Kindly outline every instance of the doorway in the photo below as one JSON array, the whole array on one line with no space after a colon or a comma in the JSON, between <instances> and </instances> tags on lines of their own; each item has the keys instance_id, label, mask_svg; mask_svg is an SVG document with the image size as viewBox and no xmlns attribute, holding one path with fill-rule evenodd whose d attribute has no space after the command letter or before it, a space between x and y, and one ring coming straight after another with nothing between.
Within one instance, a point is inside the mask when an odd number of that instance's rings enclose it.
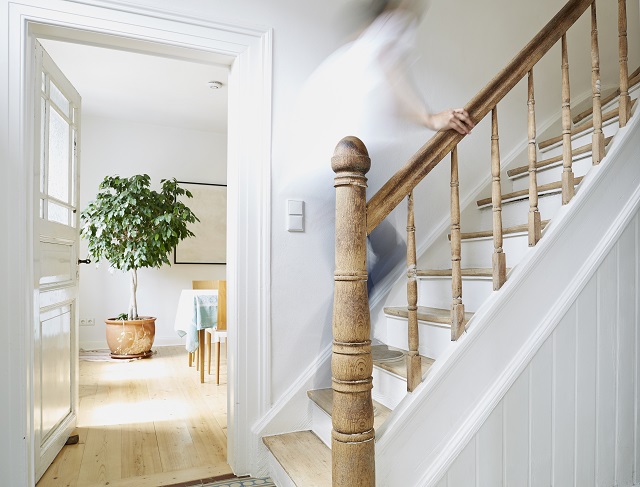
<instances>
[{"instance_id":1,"label":"doorway","mask_svg":"<svg viewBox=\"0 0 640 487\"><path fill-rule=\"evenodd\" d=\"M196 59L221 53L235 57L230 74L234 88L229 94L233 105L229 121L229 158L233 163L228 175L229 193L228 220L234 223L229 227L228 278L228 318L238 325L229 331L229 411L228 460L238 474L251 472L253 461L250 452L253 438L250 427L265 411L269 403L268 394L245 391L261 391L269 361L268 353L255 357L254 350L263 349L268 342L269 224L269 185L270 163L271 31L201 22L171 14L159 16L66 3L55 11L24 2L12 5L8 12L10 29L8 36L11 53L8 60L8 86L16 103L9 104L7 136L22 143L12 145L8 150L11 160L19 162L25 180L8 188L7 197L25 203L15 209L10 222L31 222L33 210L30 188L33 184L31 143L33 128L27 109L31 88L22 73L29 73L33 40L37 37L87 42L102 46L138 40L138 48ZM13 485L34 485L32 400L33 352L33 288L32 281L34 248L31 231L17 232L11 246L25 251L15 253L22 263L9 270L6 280L20 283L17 293L4 290L15 298L15 307L8 316L23 324L8 331L9 345L14 347L8 357L7 377L23 377L27 380L8 380L6 389L17 427L9 429L24 437L24 441L9 442L5 458L10 466L7 481ZM3 171L12 175L14 166ZM238 368L237 362L249 365ZM242 144L248 138L254 143Z\"/></svg>"},{"instance_id":2,"label":"doorway","mask_svg":"<svg viewBox=\"0 0 640 487\"><path fill-rule=\"evenodd\" d=\"M87 485L133 477L210 466L216 471L226 468L226 384L202 395L202 391L184 389L195 374L182 375L165 364L180 353L181 340L173 328L180 290L190 288L192 279L226 279L225 265L174 264L156 269L140 269L138 295L141 314L156 317L154 366L131 363L130 380L119 373L125 366L112 365L88 363L85 358L95 361L102 355L82 353L88 350L105 349L104 318L117 315L126 308L127 273L112 272L104 261L101 266L89 265L79 266L78 346L81 351L78 375L80 392L78 419L79 445L66 446L38 485L50 485L53 477L69 479L72 485ZM120 49L43 39L44 50L82 95L82 125L79 208L83 210L94 197L104 176L150 174L153 187L159 187L162 178L226 186L227 104L228 70L234 58L219 56L218 64L181 60ZM210 400L211 418L200 408L192 408L188 396L198 397L202 407ZM53 459L40 457L36 470L37 478ZM145 423L143 414L132 414L143 405L149 417ZM86 243L81 241L80 257L87 256ZM171 450L173 444L181 445L182 456ZM145 371L142 378L136 371L136 366ZM217 84L215 90L210 87L214 80ZM116 393L123 388L127 394ZM36 401L39 396L36 381Z\"/></svg>"}]
</instances>

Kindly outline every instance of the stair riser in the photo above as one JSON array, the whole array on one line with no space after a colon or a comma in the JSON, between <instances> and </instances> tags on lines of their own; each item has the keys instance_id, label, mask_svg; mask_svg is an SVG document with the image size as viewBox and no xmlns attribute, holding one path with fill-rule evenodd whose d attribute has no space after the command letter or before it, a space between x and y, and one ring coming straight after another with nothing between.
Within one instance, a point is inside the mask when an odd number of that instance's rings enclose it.
<instances>
[{"instance_id":1,"label":"stair riser","mask_svg":"<svg viewBox=\"0 0 640 487\"><path fill-rule=\"evenodd\" d=\"M286 472L284 468L267 447L268 462L269 468L269 474L274 483L279 487L297 487L296 485Z\"/></svg>"},{"instance_id":2,"label":"stair riser","mask_svg":"<svg viewBox=\"0 0 640 487\"><path fill-rule=\"evenodd\" d=\"M331 449L331 440L332 420L330 415L329 415L314 402L310 400L310 403L313 410L312 413L312 431Z\"/></svg>"},{"instance_id":3,"label":"stair riser","mask_svg":"<svg viewBox=\"0 0 640 487\"><path fill-rule=\"evenodd\" d=\"M492 268L492 257L494 249L492 237L479 239L467 240L462 240L461 259L461 264L463 268ZM503 238L503 250L506 256L507 267L511 268L518 264L528 250L528 235L520 233L519 234L505 235Z\"/></svg>"},{"instance_id":4,"label":"stair riser","mask_svg":"<svg viewBox=\"0 0 640 487\"><path fill-rule=\"evenodd\" d=\"M536 176L538 186L556 182L562 180L563 166L561 161L551 166L538 170ZM572 169L575 177L583 176L589 171L592 166L592 156L590 152L573 158ZM526 176L512 180L512 191L528 190L529 186L528 173Z\"/></svg>"},{"instance_id":5,"label":"stair riser","mask_svg":"<svg viewBox=\"0 0 640 487\"><path fill-rule=\"evenodd\" d=\"M451 333L450 326L418 321L419 335L419 355L434 359L438 358L451 341ZM403 318L397 317L387 316L387 344L391 346L405 350L408 350L408 320Z\"/></svg>"},{"instance_id":6,"label":"stair riser","mask_svg":"<svg viewBox=\"0 0 640 487\"><path fill-rule=\"evenodd\" d=\"M592 142L593 129L588 130L572 136L572 148L577 148ZM539 150L538 160L547 159L562 154L562 142L559 142L551 146ZM619 123L617 117L608 121L603 124L603 132L606 137L614 136L619 128Z\"/></svg>"},{"instance_id":7,"label":"stair riser","mask_svg":"<svg viewBox=\"0 0 640 487\"><path fill-rule=\"evenodd\" d=\"M419 278L418 283L418 305L430 307L449 309L452 303L452 296L451 277L443 278ZM487 278L463 277L463 301L466 312L473 312L477 311L484 301L490 296L493 291L493 284L491 278Z\"/></svg>"},{"instance_id":8,"label":"stair riser","mask_svg":"<svg viewBox=\"0 0 640 487\"><path fill-rule=\"evenodd\" d=\"M374 366L373 371L373 380L372 399L393 410L407 394L407 384L405 379L390 373L378 367Z\"/></svg>"},{"instance_id":9,"label":"stair riser","mask_svg":"<svg viewBox=\"0 0 640 487\"><path fill-rule=\"evenodd\" d=\"M527 199L503 203L502 210L502 222L503 228L519 225L528 221L529 205L528 197ZM556 212L562 205L561 193L552 193L554 194L540 195L538 203L538 208L541 215L541 220L547 220L552 219ZM476 213L477 220L467 227L463 221L461 228L462 232L466 232L491 229L493 224L493 218L491 205L480 209L479 213Z\"/></svg>"}]
</instances>

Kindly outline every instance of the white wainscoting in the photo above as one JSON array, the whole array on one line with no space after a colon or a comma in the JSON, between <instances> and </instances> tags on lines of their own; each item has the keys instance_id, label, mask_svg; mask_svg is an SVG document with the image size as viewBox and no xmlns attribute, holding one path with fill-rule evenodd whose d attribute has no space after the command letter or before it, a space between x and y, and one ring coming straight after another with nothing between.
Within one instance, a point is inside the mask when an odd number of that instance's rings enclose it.
<instances>
[{"instance_id":1,"label":"white wainscoting","mask_svg":"<svg viewBox=\"0 0 640 487\"><path fill-rule=\"evenodd\" d=\"M640 372L640 344L638 303L639 299L638 279L640 274L640 217L638 212L555 329L440 481L437 487L502 486L579 486L624 487L640 484L640 431L638 423L640 408L639 382Z\"/></svg>"}]
</instances>

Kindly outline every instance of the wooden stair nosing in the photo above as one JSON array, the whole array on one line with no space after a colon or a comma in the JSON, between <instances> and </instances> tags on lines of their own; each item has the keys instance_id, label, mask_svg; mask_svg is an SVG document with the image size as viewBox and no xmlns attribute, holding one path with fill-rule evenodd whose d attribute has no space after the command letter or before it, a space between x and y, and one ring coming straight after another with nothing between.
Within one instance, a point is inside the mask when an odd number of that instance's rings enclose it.
<instances>
[{"instance_id":1,"label":"wooden stair nosing","mask_svg":"<svg viewBox=\"0 0 640 487\"><path fill-rule=\"evenodd\" d=\"M402 359L397 361L374 361L373 365L406 381L407 377L406 359ZM436 360L420 355L421 363L422 375L423 377ZM403 352L406 358L407 351L394 347L388 346L392 350L398 350Z\"/></svg>"},{"instance_id":2,"label":"wooden stair nosing","mask_svg":"<svg viewBox=\"0 0 640 487\"><path fill-rule=\"evenodd\" d=\"M451 311L448 309L435 308L420 306L418 306L417 314L419 322L420 321L449 325L451 324ZM397 317L408 318L408 307L384 307L384 313L388 315ZM465 313L464 323L467 323L472 317L474 313L468 312Z\"/></svg>"},{"instance_id":3,"label":"wooden stair nosing","mask_svg":"<svg viewBox=\"0 0 640 487\"><path fill-rule=\"evenodd\" d=\"M332 466L331 451L312 431L302 431L292 433L263 437L263 442L271 452L282 467L296 485L308 487L327 487L331 485Z\"/></svg>"},{"instance_id":4,"label":"wooden stair nosing","mask_svg":"<svg viewBox=\"0 0 640 487\"><path fill-rule=\"evenodd\" d=\"M563 156L559 155L548 159L537 162L535 166L537 170L563 161ZM528 173L528 165L524 165L507 171L507 175L510 177ZM572 158L592 151L592 144L590 143L573 150L572 153ZM607 137L605 140L605 148L612 141L613 137Z\"/></svg>"},{"instance_id":5,"label":"wooden stair nosing","mask_svg":"<svg viewBox=\"0 0 640 487\"><path fill-rule=\"evenodd\" d=\"M461 240L466 240L493 237L493 230L489 230L487 231L471 232L465 233L461 233ZM518 233L523 233L528 231L528 224L522 224L503 229L503 236L506 235ZM542 220L541 223L541 229L544 229L548 224L551 220ZM448 234L448 239L451 240L451 234Z\"/></svg>"},{"instance_id":6,"label":"wooden stair nosing","mask_svg":"<svg viewBox=\"0 0 640 487\"><path fill-rule=\"evenodd\" d=\"M492 268L463 268L461 271L463 277L492 277L493 273ZM427 270L417 270L416 273L418 277L452 277L452 269L429 269Z\"/></svg>"},{"instance_id":7,"label":"wooden stair nosing","mask_svg":"<svg viewBox=\"0 0 640 487\"><path fill-rule=\"evenodd\" d=\"M307 391L308 397L326 413L330 416L332 416L333 404L333 394L334 392L332 388L326 388L324 389L320 389ZM374 408L374 429L382 425L391 413L391 409L390 409L374 400L373 402Z\"/></svg>"},{"instance_id":8,"label":"wooden stair nosing","mask_svg":"<svg viewBox=\"0 0 640 487\"><path fill-rule=\"evenodd\" d=\"M611 91L601 99L601 105L604 106L612 101L620 95L620 89L618 88ZM640 67L633 72L629 76L629 89L640 83ZM575 116L572 120L575 125L589 116L593 114L593 107L585 110L579 114Z\"/></svg>"},{"instance_id":9,"label":"wooden stair nosing","mask_svg":"<svg viewBox=\"0 0 640 487\"><path fill-rule=\"evenodd\" d=\"M538 147L541 149L544 149L562 141L563 136L561 135L546 140L538 143ZM572 136L588 130L593 128L593 121L590 121L574 127L571 131ZM617 108L603 114L602 119L603 123L610 120L615 119L618 115L618 110ZM631 104L631 108L633 108L637 102L637 99L633 99Z\"/></svg>"},{"instance_id":10,"label":"wooden stair nosing","mask_svg":"<svg viewBox=\"0 0 640 487\"><path fill-rule=\"evenodd\" d=\"M529 190L526 189L510 193L503 194L501 198L502 201L527 199L529 195ZM549 183L538 187L538 194L541 195L544 193L562 189L562 181L557 181L559 182ZM480 207L492 204L492 198L485 198L477 201L477 206ZM584 176L574 178L574 185L578 185L582 180Z\"/></svg>"}]
</instances>

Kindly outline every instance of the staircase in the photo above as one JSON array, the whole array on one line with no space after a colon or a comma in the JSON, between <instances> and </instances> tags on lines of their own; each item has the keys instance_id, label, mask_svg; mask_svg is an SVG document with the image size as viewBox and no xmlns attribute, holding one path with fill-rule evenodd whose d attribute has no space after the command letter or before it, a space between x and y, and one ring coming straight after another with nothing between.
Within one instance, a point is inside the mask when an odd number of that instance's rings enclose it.
<instances>
[{"instance_id":1,"label":"staircase","mask_svg":"<svg viewBox=\"0 0 640 487\"><path fill-rule=\"evenodd\" d=\"M537 141L533 111L533 80L530 73L530 113L529 138L536 147L532 152L530 142L528 164L515 167L500 167L496 105L481 110L492 111L494 121L492 135L493 150L491 196L480 195L476 204L460 213L457 191L457 135L449 134L450 143L446 146L441 133L439 143L448 148L441 156L452 150L452 201L451 232L434 245L451 245L452 261L440 263L435 269L421 269L415 254L411 195L408 225L408 302L385 307L386 325L386 343L372 342L372 379L371 402L367 402L366 380L355 379L352 386L334 378L334 388L307 391L313 419L311 429L262 438L270 453L270 470L276 484L282 486L374 485L371 449L374 439L365 436L371 432L369 406L373 409L373 428L376 432L375 442L391 428L384 425L407 396L407 392L416 389L433 365L451 359L452 341L474 329L474 314L489 313L497 293L553 222L558 211L580 192L583 179L594 165L607 162L606 155L620 127L627 124L640 92L640 73L639 69L628 76L628 86L600 95L598 79L595 113L590 109L569 117L568 76L566 81L561 132ZM340 450L346 465L337 465L334 451L332 484L332 413L340 416L333 424L353 426L348 433L354 436L353 450ZM348 359L360 357L359 367L366 367L368 343L361 337L352 340L354 349L344 350L349 339L334 339ZM369 203L366 223L369 232L389 209L377 211L375 196ZM578 3L586 9L592 2L570 1L560 14L576 17ZM338 256L336 268L348 276L359 276L362 269L348 267ZM354 165L363 165L362 153L356 143L349 142L349 157L360 157ZM417 166L428 167L422 177L435 165L424 159L428 151L422 149ZM336 277L337 295L339 285L351 285L358 279ZM594 150L594 132L600 132L602 148ZM392 185L399 192L397 181L409 179L404 172ZM592 11L597 51L597 31L594 6ZM343 440L334 438L333 445L342 448ZM352 298L362 291L361 287L349 292ZM598 71L597 52L594 56L594 74ZM473 231L460 232L461 215L465 228ZM356 323L359 318L348 315L347 322ZM361 243L355 245L356 253L364 250ZM333 408L336 396L340 403L340 409ZM566 54L566 38L563 33L563 50ZM361 229L355 228L352 233L357 237ZM483 117L471 115L476 122ZM338 363L338 374L343 366Z\"/></svg>"}]
</instances>

